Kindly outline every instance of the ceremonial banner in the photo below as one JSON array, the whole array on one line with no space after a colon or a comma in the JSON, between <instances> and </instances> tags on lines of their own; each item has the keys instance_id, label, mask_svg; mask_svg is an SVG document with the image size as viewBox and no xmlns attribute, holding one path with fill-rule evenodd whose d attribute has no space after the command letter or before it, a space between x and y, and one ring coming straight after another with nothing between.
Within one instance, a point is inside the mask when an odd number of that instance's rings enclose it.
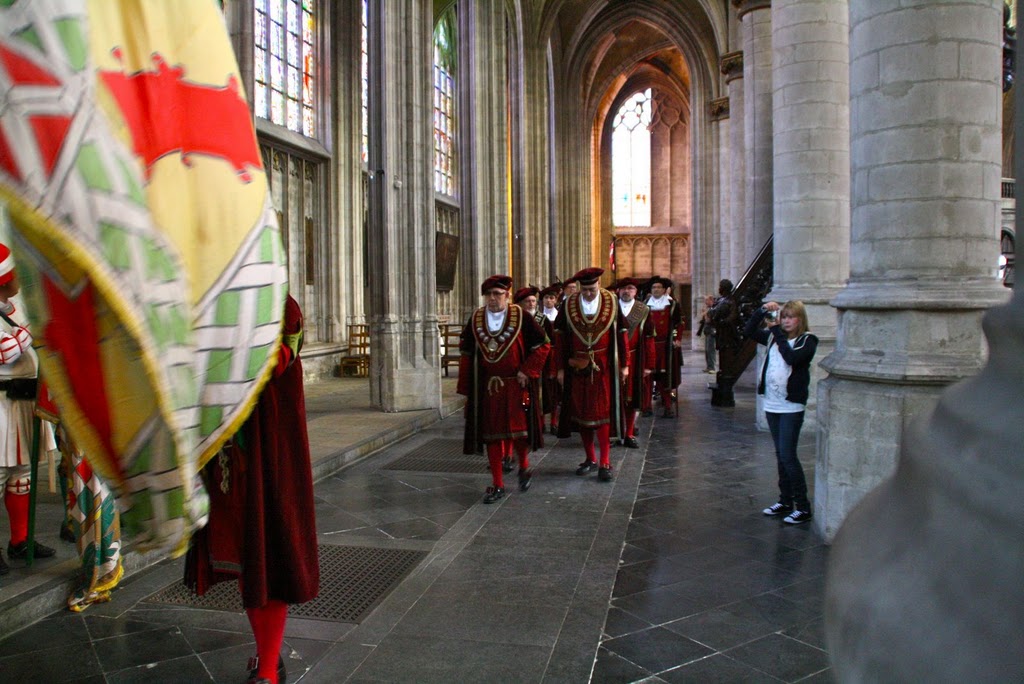
<instances>
[{"instance_id":1,"label":"ceremonial banner","mask_svg":"<svg viewBox=\"0 0 1024 684\"><path fill-rule=\"evenodd\" d=\"M7 204L13 226L15 259L46 380L66 426L92 466L117 492L123 527L144 547L182 552L196 515L190 508L196 471L244 421L275 361L286 286L285 258L252 123L223 18L215 0L6 0L0 8L0 199Z\"/></svg>"}]
</instances>

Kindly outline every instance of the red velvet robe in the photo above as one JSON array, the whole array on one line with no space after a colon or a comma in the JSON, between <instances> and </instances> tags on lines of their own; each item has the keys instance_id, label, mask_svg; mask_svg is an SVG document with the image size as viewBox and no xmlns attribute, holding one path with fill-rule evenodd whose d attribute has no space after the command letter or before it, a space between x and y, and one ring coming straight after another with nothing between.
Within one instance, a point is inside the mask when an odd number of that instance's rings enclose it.
<instances>
[{"instance_id":1,"label":"red velvet robe","mask_svg":"<svg viewBox=\"0 0 1024 684\"><path fill-rule=\"evenodd\" d=\"M534 449L543 446L543 419L538 382L551 347L543 328L517 305L513 304L507 308L503 328L493 335L487 330L486 308L477 309L465 325L460 339L460 364L457 392L467 397L464 454L479 453L484 443L528 437ZM526 388L520 387L516 376L520 370L532 380Z\"/></svg>"},{"instance_id":2,"label":"red velvet robe","mask_svg":"<svg viewBox=\"0 0 1024 684\"><path fill-rule=\"evenodd\" d=\"M257 405L231 443L209 461L203 472L210 498L209 524L195 535L186 562L185 583L201 595L217 581L241 578L243 604L247 608L264 606L270 599L293 603L306 602L318 596L319 567L312 477L307 433L301 360L293 352L300 345L281 343L275 372L261 393ZM302 328L301 310L291 295L286 300L284 327L285 342L294 342ZM227 480L227 492L221 488Z\"/></svg>"},{"instance_id":3,"label":"red velvet robe","mask_svg":"<svg viewBox=\"0 0 1024 684\"><path fill-rule=\"evenodd\" d=\"M659 381L666 384L668 389L675 389L681 381L682 354L681 349L674 346L673 341L682 339L685 332L681 308L676 300L671 300L670 305L660 311L651 310L650 316L655 330L655 357L654 375L659 376Z\"/></svg>"},{"instance_id":4,"label":"red velvet robe","mask_svg":"<svg viewBox=\"0 0 1024 684\"><path fill-rule=\"evenodd\" d=\"M622 391L624 410L651 410L651 392L644 390L644 370L654 370L656 358L655 351L655 332L649 309L643 302L635 301L629 315L625 317L630 370Z\"/></svg>"},{"instance_id":5,"label":"red velvet robe","mask_svg":"<svg viewBox=\"0 0 1024 684\"><path fill-rule=\"evenodd\" d=\"M556 335L556 354L564 373L563 394L558 437L568 437L574 429L592 429L605 424L611 424L610 436L617 437L621 434L621 406L619 370L628 364L629 354L626 341L627 325L619 309L616 296L604 289L598 291L601 299L597 313L592 317L583 316L579 293L574 293L564 303L563 309L555 323ZM573 365L588 364L584 367L574 369Z\"/></svg>"}]
</instances>

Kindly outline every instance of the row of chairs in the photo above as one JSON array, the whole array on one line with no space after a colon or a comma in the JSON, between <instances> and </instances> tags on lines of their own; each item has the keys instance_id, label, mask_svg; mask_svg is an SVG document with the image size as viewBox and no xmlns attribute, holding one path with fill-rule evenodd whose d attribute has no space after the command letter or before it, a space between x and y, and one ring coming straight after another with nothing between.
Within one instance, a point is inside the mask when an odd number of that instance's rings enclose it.
<instances>
[{"instance_id":1,"label":"row of chairs","mask_svg":"<svg viewBox=\"0 0 1024 684\"><path fill-rule=\"evenodd\" d=\"M340 364L340 371L342 375L352 375L358 377L368 376L370 356L370 341L369 326L365 324L350 324L348 330L349 348L347 354L341 357ZM449 367L453 365L457 368L459 361L459 338L463 326L452 324L440 324L439 328L441 344L441 366L447 378L449 374Z\"/></svg>"}]
</instances>

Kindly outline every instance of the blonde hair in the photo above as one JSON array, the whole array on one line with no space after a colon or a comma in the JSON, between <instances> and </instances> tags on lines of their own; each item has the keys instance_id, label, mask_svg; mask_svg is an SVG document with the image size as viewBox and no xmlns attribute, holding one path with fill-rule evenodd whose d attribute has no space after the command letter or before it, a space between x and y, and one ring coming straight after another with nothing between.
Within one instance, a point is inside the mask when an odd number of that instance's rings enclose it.
<instances>
[{"instance_id":1,"label":"blonde hair","mask_svg":"<svg viewBox=\"0 0 1024 684\"><path fill-rule=\"evenodd\" d=\"M780 309L780 317L789 315L798 319L799 323L795 333L796 337L809 332L809 325L808 318L805 306L801 300L789 300Z\"/></svg>"}]
</instances>

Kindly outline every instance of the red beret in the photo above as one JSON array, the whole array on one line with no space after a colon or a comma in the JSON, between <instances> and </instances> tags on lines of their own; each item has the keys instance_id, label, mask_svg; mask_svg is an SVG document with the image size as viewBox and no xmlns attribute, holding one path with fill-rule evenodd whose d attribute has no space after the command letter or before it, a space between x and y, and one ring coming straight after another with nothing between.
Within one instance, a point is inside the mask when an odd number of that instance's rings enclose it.
<instances>
[{"instance_id":1,"label":"red beret","mask_svg":"<svg viewBox=\"0 0 1024 684\"><path fill-rule=\"evenodd\" d=\"M651 278L647 283L648 287L654 284L660 284L668 290L670 290L673 286L672 280L656 275Z\"/></svg>"},{"instance_id":2,"label":"red beret","mask_svg":"<svg viewBox=\"0 0 1024 684\"><path fill-rule=\"evenodd\" d=\"M507 291L511 289L512 283L512 277L505 275L493 275L486 279L481 286L481 293L485 294L492 289L499 288Z\"/></svg>"},{"instance_id":3,"label":"red beret","mask_svg":"<svg viewBox=\"0 0 1024 684\"><path fill-rule=\"evenodd\" d=\"M520 289L515 293L513 299L515 303L517 303L530 296L536 296L540 293L537 287L531 285Z\"/></svg>"},{"instance_id":4,"label":"red beret","mask_svg":"<svg viewBox=\"0 0 1024 684\"><path fill-rule=\"evenodd\" d=\"M575 274L571 280L577 281L582 285L590 285L597 281L604 272L604 269L596 267L592 267L583 269Z\"/></svg>"},{"instance_id":5,"label":"red beret","mask_svg":"<svg viewBox=\"0 0 1024 684\"><path fill-rule=\"evenodd\" d=\"M628 286L633 286L638 288L641 286L641 282L639 279L631 277L626 277L618 280L609 287L609 289L617 289Z\"/></svg>"},{"instance_id":6,"label":"red beret","mask_svg":"<svg viewBox=\"0 0 1024 684\"><path fill-rule=\"evenodd\" d=\"M557 282L552 284L540 291L539 296L542 298L549 295L558 297L561 293L562 289L562 284L559 282Z\"/></svg>"}]
</instances>

